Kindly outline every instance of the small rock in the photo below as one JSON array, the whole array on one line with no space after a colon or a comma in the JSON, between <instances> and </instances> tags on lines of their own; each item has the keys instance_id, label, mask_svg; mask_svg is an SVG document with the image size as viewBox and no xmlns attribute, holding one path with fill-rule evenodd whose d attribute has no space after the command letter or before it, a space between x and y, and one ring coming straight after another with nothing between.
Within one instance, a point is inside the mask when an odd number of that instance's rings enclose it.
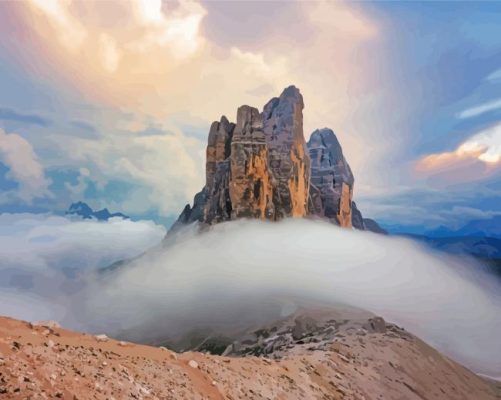
<instances>
[{"instance_id":1,"label":"small rock","mask_svg":"<svg viewBox=\"0 0 501 400\"><path fill-rule=\"evenodd\" d=\"M118 344L123 347L127 346L127 343L123 341L120 341Z\"/></svg>"},{"instance_id":2,"label":"small rock","mask_svg":"<svg viewBox=\"0 0 501 400\"><path fill-rule=\"evenodd\" d=\"M342 358L340 359L346 362L346 363L350 363L350 360L348 358L341 354L338 354L339 358Z\"/></svg>"},{"instance_id":3,"label":"small rock","mask_svg":"<svg viewBox=\"0 0 501 400\"><path fill-rule=\"evenodd\" d=\"M47 346L47 347L51 348L55 346L55 344L52 340L48 340L47 344L46 342Z\"/></svg>"},{"instance_id":4,"label":"small rock","mask_svg":"<svg viewBox=\"0 0 501 400\"><path fill-rule=\"evenodd\" d=\"M188 363L189 366L195 369L198 368L198 363L194 360L190 360Z\"/></svg>"},{"instance_id":5,"label":"small rock","mask_svg":"<svg viewBox=\"0 0 501 400\"><path fill-rule=\"evenodd\" d=\"M217 382L213 380L212 383L211 381L212 386L216 386L217 384Z\"/></svg>"},{"instance_id":6,"label":"small rock","mask_svg":"<svg viewBox=\"0 0 501 400\"><path fill-rule=\"evenodd\" d=\"M384 319L380 317L373 317L375 318L370 318L367 322L364 327L367 331L371 332L380 333L386 333L386 323Z\"/></svg>"},{"instance_id":7,"label":"small rock","mask_svg":"<svg viewBox=\"0 0 501 400\"><path fill-rule=\"evenodd\" d=\"M47 320L45 321L37 321L30 323L31 327L43 327L51 329L60 328L61 328L60 324L58 322L51 320Z\"/></svg>"},{"instance_id":8,"label":"small rock","mask_svg":"<svg viewBox=\"0 0 501 400\"><path fill-rule=\"evenodd\" d=\"M98 334L100 335L95 335L95 339L99 342L104 342L108 341L109 337L108 339L107 335L103 334Z\"/></svg>"}]
</instances>

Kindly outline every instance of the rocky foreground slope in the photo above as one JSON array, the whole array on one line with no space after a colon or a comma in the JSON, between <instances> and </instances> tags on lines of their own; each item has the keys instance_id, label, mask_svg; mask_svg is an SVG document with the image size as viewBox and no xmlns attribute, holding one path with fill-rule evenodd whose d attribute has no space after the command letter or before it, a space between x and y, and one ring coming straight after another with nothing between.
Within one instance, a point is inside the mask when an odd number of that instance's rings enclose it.
<instances>
[{"instance_id":1,"label":"rocky foreground slope","mask_svg":"<svg viewBox=\"0 0 501 400\"><path fill-rule=\"evenodd\" d=\"M238 108L236 123L229 122L225 115L211 125L206 153L206 184L195 196L193 206L186 205L172 230L196 221L207 225L241 218L256 218L274 221L289 217L315 217L328 220L337 225L382 233L382 229L373 220L366 220L353 202L354 177L340 145L333 131L327 128L316 130L306 144L303 131L303 98L297 87L291 86L284 90L280 96L272 99L264 106L262 113L256 108L245 105Z\"/></svg>"},{"instance_id":2,"label":"rocky foreground slope","mask_svg":"<svg viewBox=\"0 0 501 400\"><path fill-rule=\"evenodd\" d=\"M406 331L381 319L362 312L311 310L298 312L276 323L243 335L241 339L226 348L224 357L200 352L175 353L166 349L112 340L103 335L81 334L62 329L50 323L32 324L8 318L0 318L0 398L7 399L244 399L501 399L501 387L499 383L487 381L442 355ZM199 345L200 350L208 350L210 339Z\"/></svg>"}]
</instances>

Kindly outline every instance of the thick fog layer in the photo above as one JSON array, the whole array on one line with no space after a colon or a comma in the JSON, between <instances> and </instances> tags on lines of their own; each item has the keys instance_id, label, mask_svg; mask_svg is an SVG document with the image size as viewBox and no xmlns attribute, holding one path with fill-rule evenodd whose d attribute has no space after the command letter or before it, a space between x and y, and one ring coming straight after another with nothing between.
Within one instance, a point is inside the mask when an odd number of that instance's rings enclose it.
<instances>
[{"instance_id":1,"label":"thick fog layer","mask_svg":"<svg viewBox=\"0 0 501 400\"><path fill-rule=\"evenodd\" d=\"M0 214L0 314L26 319L37 319L63 315L67 306L67 297L85 285L84 279L88 272L107 266L117 261L138 256L151 247L159 243L165 235L165 229L149 221L133 221L115 218L105 222L90 220L72 219L46 214Z\"/></svg>"},{"instance_id":2,"label":"thick fog layer","mask_svg":"<svg viewBox=\"0 0 501 400\"><path fill-rule=\"evenodd\" d=\"M49 296L44 306L54 308L54 316L70 327L152 342L178 337L197 329L211 329L229 333L285 314L304 304L327 303L341 303L369 310L401 325L453 357L478 371L497 376L501 376L501 345L497 333L501 331L501 287L496 278L482 271L481 266L431 252L409 240L343 229L321 222L302 220L289 220L279 223L241 221L217 225L203 234L190 227L170 241L134 261L115 270L86 279L85 284L70 295L58 295L64 303ZM22 298L15 303L24 308Z\"/></svg>"}]
</instances>

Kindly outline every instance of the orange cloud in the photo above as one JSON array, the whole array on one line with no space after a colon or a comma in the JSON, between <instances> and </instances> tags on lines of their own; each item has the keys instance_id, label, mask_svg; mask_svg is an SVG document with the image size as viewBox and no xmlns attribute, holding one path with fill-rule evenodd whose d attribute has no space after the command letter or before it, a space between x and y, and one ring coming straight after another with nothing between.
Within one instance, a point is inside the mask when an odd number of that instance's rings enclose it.
<instances>
[{"instance_id":1,"label":"orange cloud","mask_svg":"<svg viewBox=\"0 0 501 400\"><path fill-rule=\"evenodd\" d=\"M475 134L463 143L455 150L451 152L447 152L431 154L422 158L415 163L414 168L418 176L440 183L458 183L485 179L500 171L501 163L501 123L495 126Z\"/></svg>"},{"instance_id":2,"label":"orange cloud","mask_svg":"<svg viewBox=\"0 0 501 400\"><path fill-rule=\"evenodd\" d=\"M377 36L378 27L359 11L342 2L317 2L301 4L305 25L295 25L297 29L315 33L309 43L290 43L282 37L271 37L260 45L260 51L248 51L237 47L223 48L205 38L201 26L208 12L198 0L186 0L174 3L157 0L28 0L15 5L25 30L33 36L24 44L35 47L40 57L35 64L32 59L27 63L38 77L45 62L47 78L60 80L62 75L68 84L79 89L86 97L131 111L147 113L163 118L175 113L188 111L196 117L213 120L222 112L232 115L235 109L242 101L259 105L291 83L298 85L309 99L312 111L306 122L309 131L318 128L322 116L331 115L334 104L341 119L350 101L340 99L345 98L353 82L364 82L365 69L359 59L359 46ZM269 93L254 95L256 87L269 87ZM335 65L335 74L331 71L328 65ZM36 38L39 42L34 46L32 38ZM215 92L219 101L213 101Z\"/></svg>"},{"instance_id":3,"label":"orange cloud","mask_svg":"<svg viewBox=\"0 0 501 400\"><path fill-rule=\"evenodd\" d=\"M198 30L207 11L196 1L185 0L165 11L161 0L87 1L57 0L31 0L14 5L27 30L38 39L38 44L26 43L41 50L37 64L49 63L46 73L50 78L55 71L88 97L119 106L130 108L137 106L138 98L151 94L178 69L204 47L205 41ZM40 73L40 67L31 61L28 65L36 69L35 73Z\"/></svg>"}]
</instances>

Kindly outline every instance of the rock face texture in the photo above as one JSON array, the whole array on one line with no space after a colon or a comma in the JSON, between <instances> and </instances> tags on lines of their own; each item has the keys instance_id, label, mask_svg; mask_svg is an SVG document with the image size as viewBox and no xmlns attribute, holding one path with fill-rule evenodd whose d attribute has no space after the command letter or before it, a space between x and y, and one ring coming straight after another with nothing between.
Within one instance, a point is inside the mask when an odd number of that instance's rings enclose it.
<instances>
[{"instance_id":1,"label":"rock face texture","mask_svg":"<svg viewBox=\"0 0 501 400\"><path fill-rule=\"evenodd\" d=\"M351 170L343 154L342 149L333 131L327 128L313 132L308 143L309 154L311 161L311 183L310 187L311 205L311 213L323 217L335 222L344 227L352 227L352 201L354 178Z\"/></svg>"},{"instance_id":2,"label":"rock face texture","mask_svg":"<svg viewBox=\"0 0 501 400\"><path fill-rule=\"evenodd\" d=\"M308 212L308 202L310 171L310 162L303 133L303 118L302 111L304 107L302 96L297 88L290 86L284 90L280 97L271 99L264 107L263 114L263 125L269 152L268 158L270 170L275 183L273 202L276 206L276 219L287 217L305 217Z\"/></svg>"},{"instance_id":3,"label":"rock face texture","mask_svg":"<svg viewBox=\"0 0 501 400\"><path fill-rule=\"evenodd\" d=\"M231 219L246 217L251 218L274 219L275 215L274 209L272 179L268 163L269 154L264 131L262 116L256 108L242 105L237 112L237 122L231 144L230 167L231 180L229 184L229 193L232 210Z\"/></svg>"},{"instance_id":4,"label":"rock face texture","mask_svg":"<svg viewBox=\"0 0 501 400\"><path fill-rule=\"evenodd\" d=\"M203 224L211 224L241 218L257 218L275 221L289 217L304 217L313 216L323 218L343 227L363 230L368 229L360 212L353 201L354 177L340 145L333 131L327 128L314 131L308 143L304 140L302 111L304 107L302 95L296 87L290 86L284 90L280 96L272 99L265 105L261 114L256 108L245 105L238 108L236 124L229 122L226 116L212 123L209 133L206 155L206 182L204 188L195 195L193 206L187 205L170 231L175 231L178 227L197 221ZM377 230L381 230L375 222L369 225Z\"/></svg>"}]
</instances>

